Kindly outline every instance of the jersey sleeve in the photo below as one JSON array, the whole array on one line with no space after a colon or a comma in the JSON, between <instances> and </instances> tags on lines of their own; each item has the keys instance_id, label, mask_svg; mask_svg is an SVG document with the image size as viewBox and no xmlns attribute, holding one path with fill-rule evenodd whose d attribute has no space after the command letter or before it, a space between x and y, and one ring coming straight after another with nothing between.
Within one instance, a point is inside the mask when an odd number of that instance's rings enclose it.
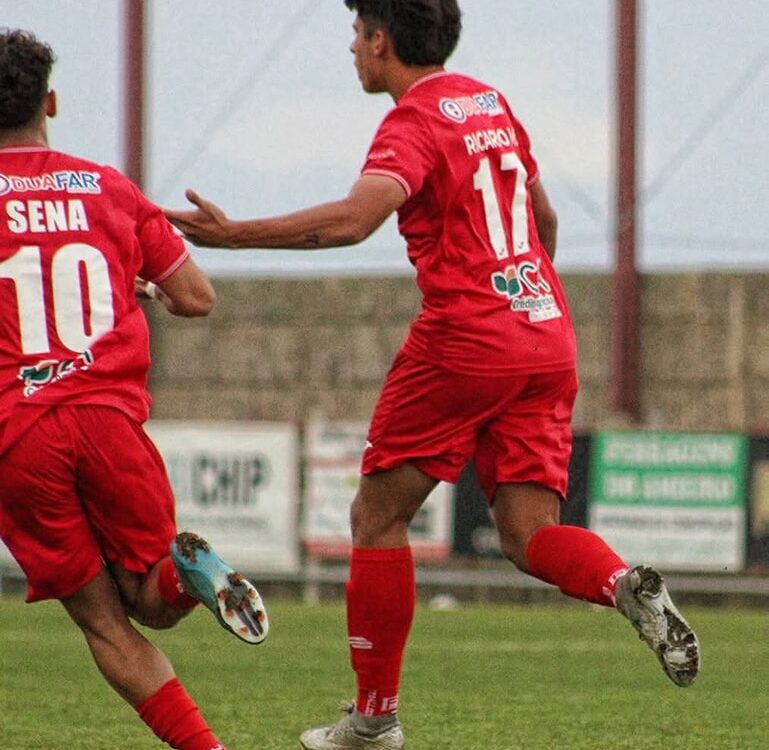
<instances>
[{"instance_id":1,"label":"jersey sleeve","mask_svg":"<svg viewBox=\"0 0 769 750\"><path fill-rule=\"evenodd\" d=\"M401 184L409 198L420 190L425 179L434 166L435 152L429 129L416 110L408 106L398 106L388 113L374 137L361 173L366 174L390 176Z\"/></svg>"},{"instance_id":2,"label":"jersey sleeve","mask_svg":"<svg viewBox=\"0 0 769 750\"><path fill-rule=\"evenodd\" d=\"M164 281L180 267L189 257L189 253L184 242L165 217L161 209L146 198L138 189L134 187L137 201L137 217L136 232L143 259L139 274L143 279L157 283Z\"/></svg>"}]
</instances>

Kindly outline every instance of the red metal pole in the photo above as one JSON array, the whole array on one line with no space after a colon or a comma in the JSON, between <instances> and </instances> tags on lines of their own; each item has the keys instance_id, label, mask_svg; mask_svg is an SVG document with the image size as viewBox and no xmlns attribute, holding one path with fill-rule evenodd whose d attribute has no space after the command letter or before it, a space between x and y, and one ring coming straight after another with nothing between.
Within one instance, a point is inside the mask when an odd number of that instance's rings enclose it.
<instances>
[{"instance_id":1,"label":"red metal pole","mask_svg":"<svg viewBox=\"0 0 769 750\"><path fill-rule=\"evenodd\" d=\"M142 190L143 180L144 92L144 0L124 0L125 81L124 116L124 172Z\"/></svg>"},{"instance_id":2,"label":"red metal pole","mask_svg":"<svg viewBox=\"0 0 769 750\"><path fill-rule=\"evenodd\" d=\"M616 262L613 279L612 320L612 372L610 394L612 410L637 422L640 418L639 375L640 318L639 277L636 264L636 159L637 137L637 61L638 29L636 0L616 0L616 112L617 118L616 151L616 207L615 222Z\"/></svg>"}]
</instances>

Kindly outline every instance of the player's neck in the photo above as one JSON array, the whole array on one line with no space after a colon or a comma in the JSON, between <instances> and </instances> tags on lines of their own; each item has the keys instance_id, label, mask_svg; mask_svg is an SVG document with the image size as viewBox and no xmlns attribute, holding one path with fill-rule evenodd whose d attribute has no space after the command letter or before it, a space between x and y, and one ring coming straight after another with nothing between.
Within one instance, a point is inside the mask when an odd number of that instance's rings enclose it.
<instances>
[{"instance_id":1,"label":"player's neck","mask_svg":"<svg viewBox=\"0 0 769 750\"><path fill-rule=\"evenodd\" d=\"M48 147L47 131L44 124L36 123L35 124L13 129L0 129L0 148L19 147Z\"/></svg>"},{"instance_id":2,"label":"player's neck","mask_svg":"<svg viewBox=\"0 0 769 750\"><path fill-rule=\"evenodd\" d=\"M425 77L444 70L443 66L438 65L422 66L407 66L401 65L392 77L388 90L396 104L402 96L419 80Z\"/></svg>"}]
</instances>

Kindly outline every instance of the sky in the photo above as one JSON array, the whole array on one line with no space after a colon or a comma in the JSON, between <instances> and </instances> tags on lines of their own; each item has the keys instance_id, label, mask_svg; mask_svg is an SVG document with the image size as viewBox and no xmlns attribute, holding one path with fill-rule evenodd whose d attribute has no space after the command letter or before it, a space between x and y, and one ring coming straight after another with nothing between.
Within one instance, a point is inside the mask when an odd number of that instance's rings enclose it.
<instances>
[{"instance_id":1,"label":"sky","mask_svg":"<svg viewBox=\"0 0 769 750\"><path fill-rule=\"evenodd\" d=\"M340 0L150 0L147 10L147 74L145 192L161 206L183 207L185 188L191 187L220 205L233 219L279 214L345 196L357 177L376 127L393 103L387 96L362 93L349 52L354 17ZM638 265L642 271L769 270L769 15L765 0L641 0ZM565 271L609 271L613 267L614 135L614 0L463 0L463 37L446 68L477 77L503 92L530 135L544 185L559 215L558 268ZM122 127L123 98L123 0L0 0L0 25L27 28L52 45L58 58L51 84L58 94L59 114L49 127L51 146L121 168L124 163ZM411 273L394 218L358 247L314 252L194 250L195 257L211 275L293 276L330 274Z\"/></svg>"}]
</instances>

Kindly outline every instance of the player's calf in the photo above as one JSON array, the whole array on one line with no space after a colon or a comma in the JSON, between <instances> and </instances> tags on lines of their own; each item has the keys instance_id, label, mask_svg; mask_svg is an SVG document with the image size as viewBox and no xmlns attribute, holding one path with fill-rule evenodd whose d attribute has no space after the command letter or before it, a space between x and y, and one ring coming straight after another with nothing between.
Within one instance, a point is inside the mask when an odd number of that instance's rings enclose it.
<instances>
[{"instance_id":1,"label":"player's calf","mask_svg":"<svg viewBox=\"0 0 769 750\"><path fill-rule=\"evenodd\" d=\"M115 583L127 616L141 625L156 630L173 628L199 602L180 591L178 579L173 563L169 556L161 560L145 575L130 571L117 563L108 564L109 571Z\"/></svg>"}]
</instances>

